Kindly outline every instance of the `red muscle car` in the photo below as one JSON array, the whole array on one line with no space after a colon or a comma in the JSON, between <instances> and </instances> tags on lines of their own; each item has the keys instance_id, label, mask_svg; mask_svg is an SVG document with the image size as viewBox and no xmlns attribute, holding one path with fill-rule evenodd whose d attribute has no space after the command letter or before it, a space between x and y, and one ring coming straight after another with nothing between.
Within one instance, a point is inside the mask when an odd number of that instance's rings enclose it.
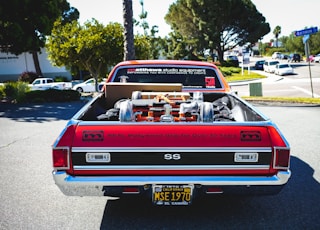
<instances>
[{"instance_id":1,"label":"red muscle car","mask_svg":"<svg viewBox=\"0 0 320 230\"><path fill-rule=\"evenodd\" d=\"M111 72L101 93L90 101L73 116L52 146L53 164L53 177L56 184L65 195L74 196L121 196L147 195L155 205L189 205L196 196L211 194L238 194L253 195L258 194L267 195L279 193L288 181L291 174L289 167L290 157L290 148L288 142L274 123L255 108L232 92L224 77L216 66L208 62L163 60L144 60L119 63Z\"/></svg>"}]
</instances>

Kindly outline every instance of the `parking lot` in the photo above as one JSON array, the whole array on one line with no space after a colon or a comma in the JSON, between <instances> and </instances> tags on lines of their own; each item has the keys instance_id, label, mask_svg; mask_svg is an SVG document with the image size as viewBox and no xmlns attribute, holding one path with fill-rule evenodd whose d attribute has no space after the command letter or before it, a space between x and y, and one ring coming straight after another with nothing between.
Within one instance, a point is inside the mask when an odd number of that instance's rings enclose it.
<instances>
[{"instance_id":1,"label":"parking lot","mask_svg":"<svg viewBox=\"0 0 320 230\"><path fill-rule=\"evenodd\" d=\"M262 82L262 95L268 97L309 97L320 98L320 63L311 63L309 69L309 64L306 62L294 63L290 63L294 70L294 74L290 75L280 76L260 70L253 70L254 63L258 60L265 59L269 58L261 58L255 57L251 58L250 67L251 71L254 71L258 73L267 77L267 78L261 80L257 80L248 82L242 82L232 83L232 89L237 92L239 96L250 96L249 83ZM287 60L280 60L281 63L287 63Z\"/></svg>"}]
</instances>

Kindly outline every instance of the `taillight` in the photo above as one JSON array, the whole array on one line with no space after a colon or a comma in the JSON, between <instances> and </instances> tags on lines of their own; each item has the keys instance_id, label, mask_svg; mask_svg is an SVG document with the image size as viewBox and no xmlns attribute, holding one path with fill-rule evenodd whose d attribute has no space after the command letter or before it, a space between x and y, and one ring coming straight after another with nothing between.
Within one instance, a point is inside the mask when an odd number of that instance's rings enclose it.
<instances>
[{"instance_id":1,"label":"taillight","mask_svg":"<svg viewBox=\"0 0 320 230\"><path fill-rule=\"evenodd\" d=\"M69 169L69 148L67 147L55 147L57 148L53 148L52 152L53 160L53 167L57 170L65 169Z\"/></svg>"},{"instance_id":2,"label":"taillight","mask_svg":"<svg viewBox=\"0 0 320 230\"><path fill-rule=\"evenodd\" d=\"M287 169L289 168L290 160L290 148L282 147L275 147L274 150L274 163L273 167L276 169Z\"/></svg>"},{"instance_id":3,"label":"taillight","mask_svg":"<svg viewBox=\"0 0 320 230\"><path fill-rule=\"evenodd\" d=\"M65 170L70 169L70 147L72 144L75 133L76 125L71 122L69 122L69 123L55 141L52 147L52 152L53 166L55 170Z\"/></svg>"}]
</instances>

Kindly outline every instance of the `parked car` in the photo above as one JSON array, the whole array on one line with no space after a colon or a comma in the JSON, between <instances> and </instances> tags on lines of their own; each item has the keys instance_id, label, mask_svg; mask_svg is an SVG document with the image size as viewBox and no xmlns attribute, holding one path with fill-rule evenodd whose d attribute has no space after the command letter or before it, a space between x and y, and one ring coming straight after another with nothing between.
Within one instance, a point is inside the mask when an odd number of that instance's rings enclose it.
<instances>
[{"instance_id":1,"label":"parked car","mask_svg":"<svg viewBox=\"0 0 320 230\"><path fill-rule=\"evenodd\" d=\"M307 57L306 60L308 62L314 62L314 57L316 56L312 55L309 55L308 59Z\"/></svg>"},{"instance_id":2,"label":"parked car","mask_svg":"<svg viewBox=\"0 0 320 230\"><path fill-rule=\"evenodd\" d=\"M256 62L255 65L255 70L264 70L263 66L265 62L265 60L260 60Z\"/></svg>"},{"instance_id":3,"label":"parked car","mask_svg":"<svg viewBox=\"0 0 320 230\"><path fill-rule=\"evenodd\" d=\"M237 56L235 55L228 55L223 59L226 61L232 64L232 66L238 67L239 65L239 61Z\"/></svg>"},{"instance_id":4,"label":"parked car","mask_svg":"<svg viewBox=\"0 0 320 230\"><path fill-rule=\"evenodd\" d=\"M72 86L72 87L78 84L83 83L83 80L73 80L72 82L71 80Z\"/></svg>"},{"instance_id":5,"label":"parked car","mask_svg":"<svg viewBox=\"0 0 320 230\"><path fill-rule=\"evenodd\" d=\"M54 79L50 78L36 78L29 86L31 90L40 90L55 89L62 90L71 89L72 85L71 82L54 82Z\"/></svg>"},{"instance_id":6,"label":"parked car","mask_svg":"<svg viewBox=\"0 0 320 230\"><path fill-rule=\"evenodd\" d=\"M72 89L77 91L81 93L84 92L93 92L97 91L95 89L95 79L93 78L91 78L89 79L84 82L77 84L72 87ZM99 91L101 90L104 83L99 83L98 85L98 89Z\"/></svg>"},{"instance_id":7,"label":"parked car","mask_svg":"<svg viewBox=\"0 0 320 230\"><path fill-rule=\"evenodd\" d=\"M288 62L300 62L301 61L301 57L300 54L294 53L292 54L290 54L289 57Z\"/></svg>"},{"instance_id":8,"label":"parked car","mask_svg":"<svg viewBox=\"0 0 320 230\"><path fill-rule=\"evenodd\" d=\"M294 71L292 67L291 66L291 65L284 63L279 63L281 64L277 64L275 67L275 71L273 72L277 75L281 75L281 76L285 75L289 75L294 73Z\"/></svg>"},{"instance_id":9,"label":"parked car","mask_svg":"<svg viewBox=\"0 0 320 230\"><path fill-rule=\"evenodd\" d=\"M272 59L282 59L283 54L280 52L274 52L272 55Z\"/></svg>"},{"instance_id":10,"label":"parked car","mask_svg":"<svg viewBox=\"0 0 320 230\"><path fill-rule=\"evenodd\" d=\"M265 72L272 73L274 73L275 67L278 63L279 65L279 61L271 60L267 60L266 62L265 60L263 67Z\"/></svg>"},{"instance_id":11,"label":"parked car","mask_svg":"<svg viewBox=\"0 0 320 230\"><path fill-rule=\"evenodd\" d=\"M314 57L314 62L320 63L320 53L316 55Z\"/></svg>"},{"instance_id":12,"label":"parked car","mask_svg":"<svg viewBox=\"0 0 320 230\"><path fill-rule=\"evenodd\" d=\"M282 54L282 55L281 59L285 60L289 59L289 55L285 54Z\"/></svg>"}]
</instances>

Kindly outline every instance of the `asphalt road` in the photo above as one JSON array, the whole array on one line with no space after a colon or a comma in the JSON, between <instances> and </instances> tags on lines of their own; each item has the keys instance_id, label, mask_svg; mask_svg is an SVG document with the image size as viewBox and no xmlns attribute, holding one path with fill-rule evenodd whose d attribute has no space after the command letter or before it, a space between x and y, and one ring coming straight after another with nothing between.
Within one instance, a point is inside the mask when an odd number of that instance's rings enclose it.
<instances>
[{"instance_id":1,"label":"asphalt road","mask_svg":"<svg viewBox=\"0 0 320 230\"><path fill-rule=\"evenodd\" d=\"M309 69L309 64L305 62L295 63L289 63L293 66L295 74L294 75L278 76L274 74L266 73L263 71L258 70L258 71L253 70L253 68L255 61L263 58L258 58L254 57L256 58L251 58L251 62L250 64L252 71L257 72L262 75L268 76L266 79L249 82L240 82L232 84L231 83L233 91L237 91L239 96L250 96L249 83L256 82L262 82L262 92L263 96L282 97L309 97L320 98L320 63L311 63ZM287 60L283 60L279 62L287 62Z\"/></svg>"},{"instance_id":2,"label":"asphalt road","mask_svg":"<svg viewBox=\"0 0 320 230\"><path fill-rule=\"evenodd\" d=\"M271 106L257 105L258 109L275 121L290 143L292 150L291 165L292 177L282 192L276 196L252 197L248 198L238 197L213 196L208 199L198 200L190 207L153 207L149 201L139 199L111 201L108 197L67 197L62 194L54 183L51 174L52 169L51 150L51 145L64 127L67 121L83 104L79 103L55 103L23 106L5 106L0 104L0 210L0 229L6 230L23 229L134 229L320 229L320 152L320 107L314 106Z\"/></svg>"}]
</instances>

